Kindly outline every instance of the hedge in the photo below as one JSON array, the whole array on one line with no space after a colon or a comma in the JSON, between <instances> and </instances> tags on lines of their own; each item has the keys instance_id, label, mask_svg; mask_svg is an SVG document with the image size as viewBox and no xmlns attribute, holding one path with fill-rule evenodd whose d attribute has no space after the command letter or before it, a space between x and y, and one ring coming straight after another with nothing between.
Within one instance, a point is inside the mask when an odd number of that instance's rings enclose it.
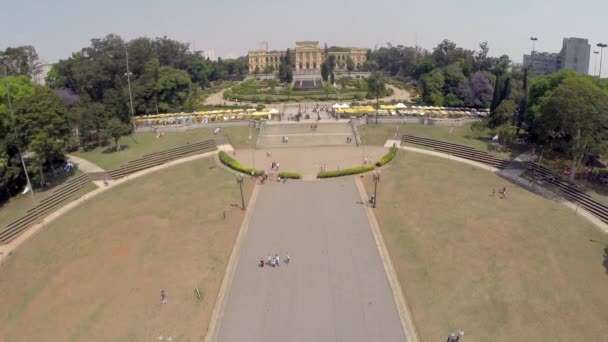
<instances>
[{"instance_id":1,"label":"hedge","mask_svg":"<svg viewBox=\"0 0 608 342\"><path fill-rule=\"evenodd\" d=\"M285 179L285 178L292 179L301 179L301 174L294 172L280 172L279 175L279 177Z\"/></svg>"},{"instance_id":2,"label":"hedge","mask_svg":"<svg viewBox=\"0 0 608 342\"><path fill-rule=\"evenodd\" d=\"M388 163L393 160L397 153L398 149L395 147L391 147L388 153L381 158L375 165L379 167L384 165Z\"/></svg>"},{"instance_id":3,"label":"hedge","mask_svg":"<svg viewBox=\"0 0 608 342\"><path fill-rule=\"evenodd\" d=\"M247 167L242 165L237 161L230 157L226 152L220 150L219 154L219 158L222 163L234 170L242 173L245 175L251 175L252 170L257 177L263 173L261 171L254 168Z\"/></svg>"},{"instance_id":4,"label":"hedge","mask_svg":"<svg viewBox=\"0 0 608 342\"><path fill-rule=\"evenodd\" d=\"M324 171L320 172L317 176L319 178L328 178L344 176L358 174L370 171L375 168L375 164L369 164L346 169L330 171Z\"/></svg>"}]
</instances>

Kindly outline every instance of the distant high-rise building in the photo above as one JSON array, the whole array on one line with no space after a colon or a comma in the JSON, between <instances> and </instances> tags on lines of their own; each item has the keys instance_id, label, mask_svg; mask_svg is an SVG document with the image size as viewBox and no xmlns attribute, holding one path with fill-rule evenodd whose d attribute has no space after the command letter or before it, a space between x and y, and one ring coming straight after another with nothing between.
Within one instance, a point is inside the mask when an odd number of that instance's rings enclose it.
<instances>
[{"instance_id":1,"label":"distant high-rise building","mask_svg":"<svg viewBox=\"0 0 608 342\"><path fill-rule=\"evenodd\" d=\"M563 38L563 46L560 54L562 57L562 68L572 69L582 74L588 74L589 70L590 54L590 45L587 39L575 38Z\"/></svg>"},{"instance_id":2,"label":"distant high-rise building","mask_svg":"<svg viewBox=\"0 0 608 342\"><path fill-rule=\"evenodd\" d=\"M590 46L587 39L575 38L564 38L562 48L559 53L539 52L534 51L530 54L524 54L523 66L530 66L535 74L547 74L556 72L562 69L571 69L583 74L588 74L589 69L590 51Z\"/></svg>"},{"instance_id":3,"label":"distant high-rise building","mask_svg":"<svg viewBox=\"0 0 608 342\"><path fill-rule=\"evenodd\" d=\"M215 54L214 49L209 50L203 51L203 54L204 58L207 58L211 60L215 60Z\"/></svg>"},{"instance_id":4,"label":"distant high-rise building","mask_svg":"<svg viewBox=\"0 0 608 342\"><path fill-rule=\"evenodd\" d=\"M535 74L542 74L540 75L548 74L556 72L561 69L561 55L557 53L539 52L533 52L529 55L524 55L524 59L523 62L524 66L531 66L531 67Z\"/></svg>"}]
</instances>

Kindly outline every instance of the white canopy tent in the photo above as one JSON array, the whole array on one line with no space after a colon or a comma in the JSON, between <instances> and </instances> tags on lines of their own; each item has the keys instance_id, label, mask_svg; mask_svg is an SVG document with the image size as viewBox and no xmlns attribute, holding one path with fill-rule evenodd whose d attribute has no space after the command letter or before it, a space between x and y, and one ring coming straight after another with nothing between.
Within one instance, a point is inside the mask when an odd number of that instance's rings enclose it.
<instances>
[{"instance_id":1,"label":"white canopy tent","mask_svg":"<svg viewBox=\"0 0 608 342\"><path fill-rule=\"evenodd\" d=\"M273 108L269 111L269 114L278 114L279 112L277 109Z\"/></svg>"},{"instance_id":2,"label":"white canopy tent","mask_svg":"<svg viewBox=\"0 0 608 342\"><path fill-rule=\"evenodd\" d=\"M403 109L407 108L406 105L405 105L402 103L397 103L395 106L396 109Z\"/></svg>"}]
</instances>

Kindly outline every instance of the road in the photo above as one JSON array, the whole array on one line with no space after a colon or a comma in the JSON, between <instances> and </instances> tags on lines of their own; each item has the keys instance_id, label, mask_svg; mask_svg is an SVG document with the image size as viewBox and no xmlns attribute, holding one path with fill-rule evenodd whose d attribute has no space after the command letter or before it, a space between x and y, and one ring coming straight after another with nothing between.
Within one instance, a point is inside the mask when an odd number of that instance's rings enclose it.
<instances>
[{"instance_id":1,"label":"road","mask_svg":"<svg viewBox=\"0 0 608 342\"><path fill-rule=\"evenodd\" d=\"M340 341L350 342L389 341L405 341L404 333L389 284L369 224L364 207L359 202L359 193L352 177L331 180L278 183L265 184L259 195L241 251L233 282L228 292L224 314L219 323L218 342L245 341L252 342L295 341L309 342ZM257 266L261 257L266 257L269 253L284 256L288 252L292 260L288 265L284 263L278 268Z\"/></svg>"}]
</instances>

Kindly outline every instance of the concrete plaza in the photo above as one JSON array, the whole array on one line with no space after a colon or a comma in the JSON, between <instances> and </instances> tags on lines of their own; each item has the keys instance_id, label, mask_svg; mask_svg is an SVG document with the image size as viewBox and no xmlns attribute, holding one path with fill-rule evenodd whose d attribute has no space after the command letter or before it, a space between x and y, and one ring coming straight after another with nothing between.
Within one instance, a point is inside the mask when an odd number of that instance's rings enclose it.
<instances>
[{"instance_id":1,"label":"concrete plaza","mask_svg":"<svg viewBox=\"0 0 608 342\"><path fill-rule=\"evenodd\" d=\"M390 286L354 179L347 177L331 180L278 183L270 183L263 186L253 210L247 234L243 240L234 278L226 296L224 312L220 317L217 340L221 342L244 341L256 342L289 341L349 341L405 341L405 336ZM258 267L260 258L279 253L283 262L280 267ZM283 261L288 252L292 261L287 265Z\"/></svg>"}]
</instances>

